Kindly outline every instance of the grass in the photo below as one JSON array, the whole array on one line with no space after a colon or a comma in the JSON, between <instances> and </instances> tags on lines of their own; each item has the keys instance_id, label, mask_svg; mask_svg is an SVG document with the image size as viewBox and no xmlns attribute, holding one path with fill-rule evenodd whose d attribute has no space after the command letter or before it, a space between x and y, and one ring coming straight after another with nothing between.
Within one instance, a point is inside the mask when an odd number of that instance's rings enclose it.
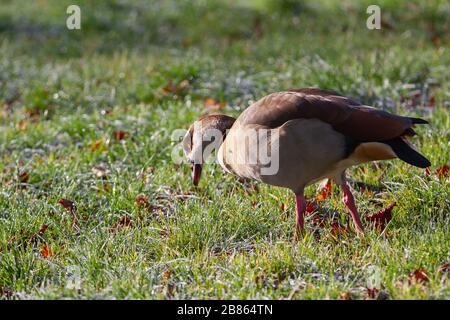
<instances>
[{"instance_id":1,"label":"grass","mask_svg":"<svg viewBox=\"0 0 450 320\"><path fill-rule=\"evenodd\" d=\"M365 29L365 7L375 1L231 1L129 1L78 1L82 11L82 31L67 31L65 8L74 1L14 1L2 1L0 13L0 295L4 298L21 299L35 298L230 299L311 299L366 298L373 267L379 273L374 287L391 299L450 299L449 273L437 271L449 259L450 175L438 175L436 169L449 163L450 117L449 5L444 1L379 1L385 26L375 32ZM203 104L208 97L222 103L221 112L236 116L251 102L268 93L294 87L317 86L336 90L366 103L404 115L428 118L432 125L418 128L420 135L413 141L432 163L429 175L398 160L353 168L349 173L351 179L379 187L373 192L356 189L357 203L363 218L396 200L392 219L383 233L369 227L364 237L348 234L332 235L330 223L333 219L346 224L349 220L337 189L307 220L307 235L298 244L291 244L294 228L294 198L288 190L242 182L224 173L218 165L208 165L198 188L191 186L189 165L173 163L171 153L179 142L171 136L174 129L187 128L199 115L211 111ZM422 268L430 281L418 282L408 274ZM323 230L313 224L314 216L329 217ZM58 203L62 198L73 201L76 209L69 210ZM119 130L127 133L122 141L114 138ZM310 186L306 195L314 197L316 188Z\"/></svg>"}]
</instances>

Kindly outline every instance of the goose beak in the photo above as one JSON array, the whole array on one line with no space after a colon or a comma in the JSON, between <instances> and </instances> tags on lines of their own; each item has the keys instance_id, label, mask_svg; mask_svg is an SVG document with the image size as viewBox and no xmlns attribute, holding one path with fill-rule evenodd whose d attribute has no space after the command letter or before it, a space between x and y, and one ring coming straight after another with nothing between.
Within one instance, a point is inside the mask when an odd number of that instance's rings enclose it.
<instances>
[{"instance_id":1,"label":"goose beak","mask_svg":"<svg viewBox=\"0 0 450 320\"><path fill-rule=\"evenodd\" d=\"M201 164L193 164L192 169L192 178L194 186L197 186L199 182L201 176L202 166Z\"/></svg>"}]
</instances>

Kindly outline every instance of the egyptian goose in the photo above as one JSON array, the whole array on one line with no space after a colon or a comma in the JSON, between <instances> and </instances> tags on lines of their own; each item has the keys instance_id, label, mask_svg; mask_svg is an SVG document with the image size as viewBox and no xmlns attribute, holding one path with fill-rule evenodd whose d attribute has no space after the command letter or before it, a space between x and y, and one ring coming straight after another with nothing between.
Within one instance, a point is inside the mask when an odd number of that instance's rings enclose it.
<instances>
[{"instance_id":1,"label":"egyptian goose","mask_svg":"<svg viewBox=\"0 0 450 320\"><path fill-rule=\"evenodd\" d=\"M296 194L296 217L295 240L299 231L303 231L306 206L304 191L306 186L323 179L333 179L343 190L343 200L349 211L358 233L363 233L363 226L359 217L352 193L346 181L345 170L352 166L371 161L399 158L409 164L422 168L430 166L430 162L420 154L407 142L406 137L416 135L412 127L416 124L427 124L426 120L396 115L364 105L333 91L314 88L304 88L269 94L247 108L237 119L224 115L211 115L202 117L191 125L183 140L183 149L193 167L192 176L194 185L198 184L203 163L212 149L216 148L218 160L224 170L243 178L251 178L272 185L291 189ZM274 155L268 159L258 159L260 149L270 150L267 154ZM276 170L268 170L272 165Z\"/></svg>"}]
</instances>

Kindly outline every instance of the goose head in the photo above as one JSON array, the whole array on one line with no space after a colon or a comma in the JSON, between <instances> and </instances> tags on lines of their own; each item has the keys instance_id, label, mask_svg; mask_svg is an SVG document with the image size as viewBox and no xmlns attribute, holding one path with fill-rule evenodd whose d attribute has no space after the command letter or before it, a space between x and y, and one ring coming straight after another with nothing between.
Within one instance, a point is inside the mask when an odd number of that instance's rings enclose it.
<instances>
[{"instance_id":1,"label":"goose head","mask_svg":"<svg viewBox=\"0 0 450 320\"><path fill-rule=\"evenodd\" d=\"M193 184L197 187L201 176L202 166L213 151L219 148L225 138L227 130L230 129L235 121L235 118L220 114L216 114L212 115L207 115L202 117L193 123L185 135L182 143L184 152L188 160L192 167L192 176Z\"/></svg>"}]
</instances>

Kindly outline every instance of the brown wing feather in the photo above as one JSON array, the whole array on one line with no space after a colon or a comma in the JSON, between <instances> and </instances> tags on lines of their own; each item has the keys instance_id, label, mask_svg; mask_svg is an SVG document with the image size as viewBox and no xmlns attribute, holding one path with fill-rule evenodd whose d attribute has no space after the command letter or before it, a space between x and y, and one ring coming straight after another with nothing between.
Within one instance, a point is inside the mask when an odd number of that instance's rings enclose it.
<instances>
[{"instance_id":1,"label":"brown wing feather","mask_svg":"<svg viewBox=\"0 0 450 320\"><path fill-rule=\"evenodd\" d=\"M258 124L274 128L279 127L289 120L301 118L309 119L314 118L331 124L336 131L360 141L381 141L391 139L400 136L413 125L411 119L389 113L385 111L362 105L333 91L322 90L315 88L304 88L283 92L273 93L259 100L244 111L238 119L238 124Z\"/></svg>"}]
</instances>

